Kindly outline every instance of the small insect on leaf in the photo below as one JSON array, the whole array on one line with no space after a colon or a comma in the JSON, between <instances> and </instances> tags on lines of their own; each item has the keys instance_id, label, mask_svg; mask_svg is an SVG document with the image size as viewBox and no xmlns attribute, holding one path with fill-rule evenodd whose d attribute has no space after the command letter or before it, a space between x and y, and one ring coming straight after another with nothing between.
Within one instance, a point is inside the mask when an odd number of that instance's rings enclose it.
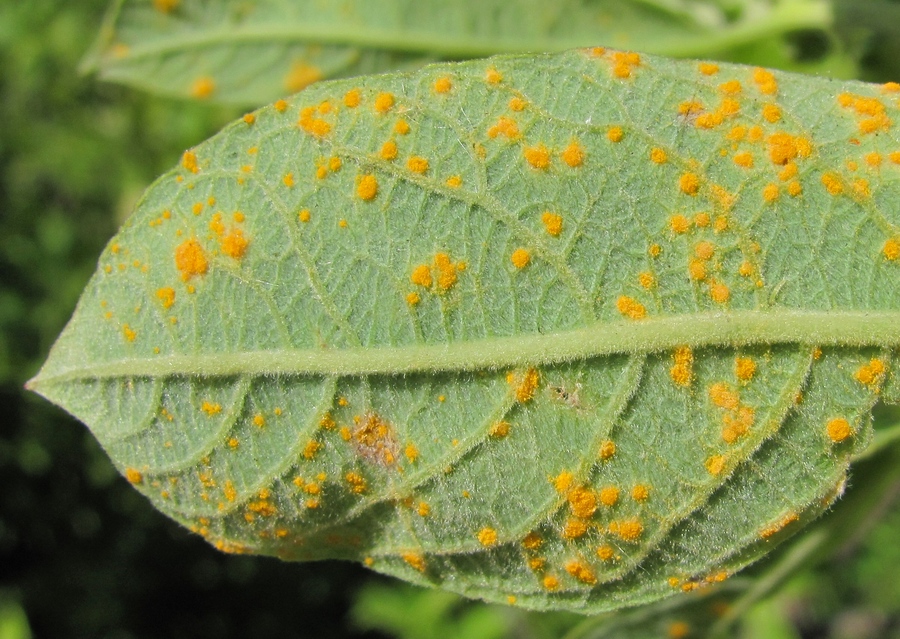
<instances>
[{"instance_id":1,"label":"small insect on leaf","mask_svg":"<svg viewBox=\"0 0 900 639\"><path fill-rule=\"evenodd\" d=\"M347 558L400 578L503 604L595 614L713 585L760 557L822 512L872 436L869 413L877 400L895 401L900 340L900 213L900 149L890 149L900 108L882 86L839 82L723 63L700 63L596 48L539 56L514 56L434 65L418 71L319 82L237 121L190 151L146 191L129 221L111 241L68 324L30 387L85 422L126 479L161 511L223 550L274 556L289 561ZM292 78L299 84L313 77L311 62ZM210 100L228 85L201 85Z\"/></svg>"}]
</instances>

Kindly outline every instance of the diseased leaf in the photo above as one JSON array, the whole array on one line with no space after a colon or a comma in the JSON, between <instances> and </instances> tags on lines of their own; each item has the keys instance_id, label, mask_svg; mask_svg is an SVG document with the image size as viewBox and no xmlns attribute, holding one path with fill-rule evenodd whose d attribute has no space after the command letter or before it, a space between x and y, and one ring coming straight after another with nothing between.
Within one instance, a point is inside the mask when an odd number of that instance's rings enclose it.
<instances>
[{"instance_id":1,"label":"diseased leaf","mask_svg":"<svg viewBox=\"0 0 900 639\"><path fill-rule=\"evenodd\" d=\"M900 147L894 127L900 86L834 82L746 67L690 62L593 49L536 57L508 57L427 67L419 72L323 83L246 116L194 150L150 188L125 227L110 243L69 324L31 387L86 422L121 470L158 508L227 551L275 555L287 560L354 558L379 571L488 600L593 613L641 603L723 580L814 518L840 494L851 456L871 439L870 417L900 340Z\"/></svg>"},{"instance_id":2,"label":"diseased leaf","mask_svg":"<svg viewBox=\"0 0 900 639\"><path fill-rule=\"evenodd\" d=\"M671 55L692 56L704 55L796 29L829 27L832 18L826 5L819 0L796 0L749 8L710 0L569 0L560 3L541 0L353 0L338 2L294 2L282 0L154 0L116 0L99 38L83 66L106 79L164 94L255 106L299 90L320 79L351 76L382 71L409 70L436 59L461 59L503 53L559 51L604 43Z\"/></svg>"}]
</instances>

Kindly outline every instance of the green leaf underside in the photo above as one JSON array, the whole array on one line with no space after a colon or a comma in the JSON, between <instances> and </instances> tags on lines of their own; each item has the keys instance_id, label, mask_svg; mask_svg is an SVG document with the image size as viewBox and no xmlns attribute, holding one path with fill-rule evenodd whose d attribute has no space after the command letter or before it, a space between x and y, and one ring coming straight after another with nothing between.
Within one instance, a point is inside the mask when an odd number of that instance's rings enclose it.
<instances>
[{"instance_id":1,"label":"green leaf underside","mask_svg":"<svg viewBox=\"0 0 900 639\"><path fill-rule=\"evenodd\" d=\"M894 86L841 83L749 68L586 50L538 57L508 57L427 67L416 73L320 83L286 101L261 109L186 154L182 164L152 186L106 252L72 319L32 387L88 424L120 469L158 508L226 550L305 560L333 557L361 560L376 570L488 600L593 613L645 602L721 579L757 558L822 511L839 493L851 457L871 439L870 408L893 383L891 360L900 344L899 165Z\"/></svg>"},{"instance_id":2,"label":"green leaf underside","mask_svg":"<svg viewBox=\"0 0 900 639\"><path fill-rule=\"evenodd\" d=\"M152 3L141 0L117 0L91 54L85 59L84 68L98 71L103 78L160 93L254 106L298 90L318 79L351 76L383 71L411 69L434 59L460 59L502 53L557 51L602 43L671 55L701 55L793 29L828 27L831 17L826 5L816 0L787 2L737 18L727 16L719 2L668 2L575 0L553 4L538 0L471 0L449 3L438 0L354 0L347 2L286 2L282 0L214 2L191 0Z\"/></svg>"}]
</instances>

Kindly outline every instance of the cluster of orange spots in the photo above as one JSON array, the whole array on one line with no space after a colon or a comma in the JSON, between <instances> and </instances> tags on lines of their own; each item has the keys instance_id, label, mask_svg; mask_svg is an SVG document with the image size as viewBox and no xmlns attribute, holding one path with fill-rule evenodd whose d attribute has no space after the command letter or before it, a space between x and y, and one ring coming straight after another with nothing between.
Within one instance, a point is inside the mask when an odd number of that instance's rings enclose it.
<instances>
[{"instance_id":1,"label":"cluster of orange spots","mask_svg":"<svg viewBox=\"0 0 900 639\"><path fill-rule=\"evenodd\" d=\"M611 53L612 71L613 76L620 79L627 79L631 77L634 69L640 66L642 62L639 54L632 52L625 52L615 51Z\"/></svg>"},{"instance_id":2,"label":"cluster of orange spots","mask_svg":"<svg viewBox=\"0 0 900 639\"><path fill-rule=\"evenodd\" d=\"M191 151L185 151L182 156L181 164L184 168L192 173L198 173L199 169L198 159L195 153Z\"/></svg>"},{"instance_id":3,"label":"cluster of orange spots","mask_svg":"<svg viewBox=\"0 0 900 639\"><path fill-rule=\"evenodd\" d=\"M608 440L601 443L598 453L598 456L601 461L607 461L615 455L616 451L616 445L612 440Z\"/></svg>"},{"instance_id":4,"label":"cluster of orange spots","mask_svg":"<svg viewBox=\"0 0 900 639\"><path fill-rule=\"evenodd\" d=\"M284 113L287 109L288 105L287 101L283 100L284 99L279 99L273 104L274 108L280 113Z\"/></svg>"},{"instance_id":5,"label":"cluster of orange spots","mask_svg":"<svg viewBox=\"0 0 900 639\"><path fill-rule=\"evenodd\" d=\"M563 222L562 217L555 213L546 210L542 215L541 219L547 233L554 237L559 236L562 230Z\"/></svg>"},{"instance_id":6,"label":"cluster of orange spots","mask_svg":"<svg viewBox=\"0 0 900 639\"><path fill-rule=\"evenodd\" d=\"M657 257L661 254L662 250L660 244L652 243L648 248L648 254L652 257Z\"/></svg>"},{"instance_id":7,"label":"cluster of orange spots","mask_svg":"<svg viewBox=\"0 0 900 639\"><path fill-rule=\"evenodd\" d=\"M724 382L717 382L709 387L708 392L709 398L716 407L728 410L732 410L737 409L740 403L738 393L734 391Z\"/></svg>"},{"instance_id":8,"label":"cluster of orange spots","mask_svg":"<svg viewBox=\"0 0 900 639\"><path fill-rule=\"evenodd\" d=\"M491 425L489 432L489 436L496 438L503 438L508 436L511 426L509 422L503 421L497 421Z\"/></svg>"},{"instance_id":9,"label":"cluster of orange spots","mask_svg":"<svg viewBox=\"0 0 900 639\"><path fill-rule=\"evenodd\" d=\"M693 100L683 102L678 105L678 114L684 116L690 116L704 112L705 107L700 101Z\"/></svg>"},{"instance_id":10,"label":"cluster of orange spots","mask_svg":"<svg viewBox=\"0 0 900 639\"><path fill-rule=\"evenodd\" d=\"M540 373L534 368L529 368L523 373L518 373L512 372L508 373L506 379L508 384L514 388L516 400L520 403L525 403L532 400L538 387L540 380Z\"/></svg>"},{"instance_id":11,"label":"cluster of orange spots","mask_svg":"<svg viewBox=\"0 0 900 639\"><path fill-rule=\"evenodd\" d=\"M427 172L429 168L429 163L427 159L419 156L412 156L407 161L407 167L412 173L423 174Z\"/></svg>"},{"instance_id":12,"label":"cluster of orange spots","mask_svg":"<svg viewBox=\"0 0 900 639\"><path fill-rule=\"evenodd\" d=\"M398 147L394 141L386 141L382 146L379 152L379 156L383 159L387 161L391 161L395 159L398 155Z\"/></svg>"},{"instance_id":13,"label":"cluster of orange spots","mask_svg":"<svg viewBox=\"0 0 900 639\"><path fill-rule=\"evenodd\" d=\"M367 483L364 477L359 473L351 471L345 474L345 479L350 486L351 491L356 494L361 494L365 492L367 488Z\"/></svg>"},{"instance_id":14,"label":"cluster of orange spots","mask_svg":"<svg viewBox=\"0 0 900 639\"><path fill-rule=\"evenodd\" d=\"M232 482L230 480L225 482L223 489L223 493L227 501L232 502L237 498L237 492Z\"/></svg>"},{"instance_id":15,"label":"cluster of orange spots","mask_svg":"<svg viewBox=\"0 0 900 639\"><path fill-rule=\"evenodd\" d=\"M570 518L566 523L561 534L562 538L568 540L576 539L581 537L588 532L589 525L586 521L575 518Z\"/></svg>"},{"instance_id":16,"label":"cluster of orange spots","mask_svg":"<svg viewBox=\"0 0 900 639\"><path fill-rule=\"evenodd\" d=\"M293 173L289 172L283 176L282 181L284 185L288 188L293 188L295 185L295 181Z\"/></svg>"},{"instance_id":17,"label":"cluster of orange spots","mask_svg":"<svg viewBox=\"0 0 900 639\"><path fill-rule=\"evenodd\" d=\"M561 152L561 158L565 164L572 168L580 167L583 163L586 155L582 146L577 141L573 141Z\"/></svg>"},{"instance_id":18,"label":"cluster of orange spots","mask_svg":"<svg viewBox=\"0 0 900 639\"><path fill-rule=\"evenodd\" d=\"M592 516L597 509L597 495L590 489L583 486L578 486L568 491L567 500L572 513L577 517L582 518L588 518Z\"/></svg>"},{"instance_id":19,"label":"cluster of orange spots","mask_svg":"<svg viewBox=\"0 0 900 639\"><path fill-rule=\"evenodd\" d=\"M525 147L523 150L523 155L529 165L536 169L543 170L549 168L551 158L549 150L542 144L538 144L537 146L531 147Z\"/></svg>"},{"instance_id":20,"label":"cluster of orange spots","mask_svg":"<svg viewBox=\"0 0 900 639\"><path fill-rule=\"evenodd\" d=\"M242 118L242 119L247 125L251 125L255 123L256 119L256 118L255 114L251 113L246 113Z\"/></svg>"},{"instance_id":21,"label":"cluster of orange spots","mask_svg":"<svg viewBox=\"0 0 900 639\"><path fill-rule=\"evenodd\" d=\"M681 175L679 179L679 190L684 193L691 196L696 196L700 188L700 178L694 173L688 172Z\"/></svg>"},{"instance_id":22,"label":"cluster of orange spots","mask_svg":"<svg viewBox=\"0 0 900 639\"><path fill-rule=\"evenodd\" d=\"M505 116L501 116L494 125L493 125L486 131L489 138L494 139L501 135L504 136L510 140L514 140L520 138L520 131L515 121L510 118Z\"/></svg>"},{"instance_id":23,"label":"cluster of orange spots","mask_svg":"<svg viewBox=\"0 0 900 639\"><path fill-rule=\"evenodd\" d=\"M724 414L722 419L723 427L721 433L722 439L729 444L733 443L746 434L755 421L755 409L741 404L739 407Z\"/></svg>"},{"instance_id":24,"label":"cluster of orange spots","mask_svg":"<svg viewBox=\"0 0 900 639\"><path fill-rule=\"evenodd\" d=\"M598 557L603 561L607 561L612 560L615 556L615 551L613 547L609 545L602 545L597 548L596 553Z\"/></svg>"},{"instance_id":25,"label":"cluster of orange spots","mask_svg":"<svg viewBox=\"0 0 900 639\"><path fill-rule=\"evenodd\" d=\"M737 95L741 93L743 89L740 81L732 79L725 82L719 85L719 91L726 95Z\"/></svg>"},{"instance_id":26,"label":"cluster of orange spots","mask_svg":"<svg viewBox=\"0 0 900 639\"><path fill-rule=\"evenodd\" d=\"M539 557L531 557L528 562L530 568L536 571L543 570L546 562L545 558Z\"/></svg>"},{"instance_id":27,"label":"cluster of orange spots","mask_svg":"<svg viewBox=\"0 0 900 639\"><path fill-rule=\"evenodd\" d=\"M826 172L821 177L821 181L826 190L830 195L835 196L842 194L844 190L844 185L842 179L836 173Z\"/></svg>"},{"instance_id":28,"label":"cluster of orange spots","mask_svg":"<svg viewBox=\"0 0 900 639\"><path fill-rule=\"evenodd\" d=\"M377 113L383 114L388 112L395 104L395 99L392 93L385 92L377 94L374 104L374 108Z\"/></svg>"},{"instance_id":29,"label":"cluster of orange spots","mask_svg":"<svg viewBox=\"0 0 900 639\"><path fill-rule=\"evenodd\" d=\"M221 251L233 259L241 259L245 254L250 241L244 237L241 229L235 229L230 233L221 239Z\"/></svg>"},{"instance_id":30,"label":"cluster of orange spots","mask_svg":"<svg viewBox=\"0 0 900 639\"><path fill-rule=\"evenodd\" d=\"M773 74L767 70L762 68L755 68L752 74L752 78L757 87L760 92L766 95L773 95L777 93L778 89L777 81Z\"/></svg>"},{"instance_id":31,"label":"cluster of orange spots","mask_svg":"<svg viewBox=\"0 0 900 639\"><path fill-rule=\"evenodd\" d=\"M565 494L570 489L574 480L574 476L571 472L563 471L560 474L550 480L557 492Z\"/></svg>"},{"instance_id":32,"label":"cluster of orange spots","mask_svg":"<svg viewBox=\"0 0 900 639\"><path fill-rule=\"evenodd\" d=\"M772 163L779 166L784 166L796 158L808 158L812 152L812 146L810 142L804 138L783 132L775 132L766 139L769 157Z\"/></svg>"},{"instance_id":33,"label":"cluster of orange spots","mask_svg":"<svg viewBox=\"0 0 900 639\"><path fill-rule=\"evenodd\" d=\"M611 142L616 143L620 142L624 136L624 132L620 126L611 126L607 131L607 137Z\"/></svg>"},{"instance_id":34,"label":"cluster of orange spots","mask_svg":"<svg viewBox=\"0 0 900 639\"><path fill-rule=\"evenodd\" d=\"M498 541L497 531L490 527L484 527L476 535L480 544L485 547L490 547L496 545Z\"/></svg>"},{"instance_id":35,"label":"cluster of orange spots","mask_svg":"<svg viewBox=\"0 0 900 639\"><path fill-rule=\"evenodd\" d=\"M503 81L503 75L496 69L490 66L485 72L484 78L487 83L496 85Z\"/></svg>"},{"instance_id":36,"label":"cluster of orange spots","mask_svg":"<svg viewBox=\"0 0 900 639\"><path fill-rule=\"evenodd\" d=\"M206 99L212 96L215 91L216 87L215 81L210 76L203 76L194 80L191 86L190 93L193 98L198 99Z\"/></svg>"},{"instance_id":37,"label":"cluster of orange spots","mask_svg":"<svg viewBox=\"0 0 900 639\"><path fill-rule=\"evenodd\" d=\"M414 569L422 573L424 573L426 569L426 563L422 553L409 551L401 554L401 559Z\"/></svg>"},{"instance_id":38,"label":"cluster of orange spots","mask_svg":"<svg viewBox=\"0 0 900 639\"><path fill-rule=\"evenodd\" d=\"M765 120L770 123L776 123L781 120L782 114L780 107L770 103L763 106L762 111L762 115Z\"/></svg>"},{"instance_id":39,"label":"cluster of orange spots","mask_svg":"<svg viewBox=\"0 0 900 639\"><path fill-rule=\"evenodd\" d=\"M437 79L433 84L433 89L435 93L441 94L445 94L451 91L453 85L451 79L448 77L444 76Z\"/></svg>"},{"instance_id":40,"label":"cluster of orange spots","mask_svg":"<svg viewBox=\"0 0 900 639\"><path fill-rule=\"evenodd\" d=\"M763 199L765 202L770 204L776 201L779 197L779 193L780 193L778 185L774 183L770 183L763 187L762 193Z\"/></svg>"},{"instance_id":41,"label":"cluster of orange spots","mask_svg":"<svg viewBox=\"0 0 900 639\"><path fill-rule=\"evenodd\" d=\"M368 412L361 419L357 415L354 419L358 426L352 434L357 454L374 463L388 466L396 462L398 447L392 427L378 415L373 412Z\"/></svg>"},{"instance_id":42,"label":"cluster of orange spots","mask_svg":"<svg viewBox=\"0 0 900 639\"><path fill-rule=\"evenodd\" d=\"M406 295L406 302L411 306L415 306L421 302L421 296L415 292L411 292Z\"/></svg>"},{"instance_id":43,"label":"cluster of orange spots","mask_svg":"<svg viewBox=\"0 0 900 639\"><path fill-rule=\"evenodd\" d=\"M892 122L886 113L886 108L883 102L876 98L862 96L849 93L842 93L837 96L838 104L843 108L852 110L859 119L858 126L860 132L866 134L889 130L892 126Z\"/></svg>"},{"instance_id":44,"label":"cluster of orange spots","mask_svg":"<svg viewBox=\"0 0 900 639\"><path fill-rule=\"evenodd\" d=\"M795 513L789 513L776 522L775 522L764 528L759 532L759 536L764 539L767 539L782 530L789 524L799 520L799 516Z\"/></svg>"},{"instance_id":45,"label":"cluster of orange spots","mask_svg":"<svg viewBox=\"0 0 900 639\"><path fill-rule=\"evenodd\" d=\"M361 102L361 92L357 87L346 92L343 98L343 102L346 107L351 108L355 108L359 106Z\"/></svg>"},{"instance_id":46,"label":"cluster of orange spots","mask_svg":"<svg viewBox=\"0 0 900 639\"><path fill-rule=\"evenodd\" d=\"M797 165L793 162L788 162L784 167L778 174L779 180L783 181L787 181L793 178L797 175L798 171Z\"/></svg>"},{"instance_id":47,"label":"cluster of orange spots","mask_svg":"<svg viewBox=\"0 0 900 639\"><path fill-rule=\"evenodd\" d=\"M261 489L258 495L260 499L257 501L249 502L246 507L250 512L255 513L263 517L271 517L277 513L277 508L268 500L270 493L268 489Z\"/></svg>"},{"instance_id":48,"label":"cluster of orange spots","mask_svg":"<svg viewBox=\"0 0 900 639\"><path fill-rule=\"evenodd\" d=\"M509 109L516 112L520 112L524 110L527 106L527 102L521 97L515 96L509 100L508 105Z\"/></svg>"},{"instance_id":49,"label":"cluster of orange spots","mask_svg":"<svg viewBox=\"0 0 900 639\"><path fill-rule=\"evenodd\" d=\"M536 550L540 548L543 542L542 538L535 532L530 532L523 538L522 543L523 547L529 550Z\"/></svg>"},{"instance_id":50,"label":"cluster of orange spots","mask_svg":"<svg viewBox=\"0 0 900 639\"><path fill-rule=\"evenodd\" d=\"M725 283L715 280L710 281L709 294L711 299L715 302L721 304L725 304L730 298L731 293L729 288Z\"/></svg>"},{"instance_id":51,"label":"cluster of orange spots","mask_svg":"<svg viewBox=\"0 0 900 639\"><path fill-rule=\"evenodd\" d=\"M545 589L549 591L554 591L558 589L560 585L559 579L552 575L547 575L542 579L542 584Z\"/></svg>"},{"instance_id":52,"label":"cluster of orange spots","mask_svg":"<svg viewBox=\"0 0 900 639\"><path fill-rule=\"evenodd\" d=\"M430 288L436 283L437 292L440 293L448 291L455 286L458 280L458 272L464 270L466 266L464 262L453 263L448 254L442 252L435 254L432 267L422 264L415 267L410 277L410 281L414 284L426 288Z\"/></svg>"},{"instance_id":53,"label":"cluster of orange spots","mask_svg":"<svg viewBox=\"0 0 900 639\"><path fill-rule=\"evenodd\" d=\"M639 273L638 278L638 282L643 288L648 289L652 288L656 283L656 279L652 273L646 271Z\"/></svg>"},{"instance_id":54,"label":"cluster of orange spots","mask_svg":"<svg viewBox=\"0 0 900 639\"><path fill-rule=\"evenodd\" d=\"M646 501L649 497L650 491L650 486L643 484L637 484L632 488L631 495L634 500L640 502Z\"/></svg>"},{"instance_id":55,"label":"cluster of orange spots","mask_svg":"<svg viewBox=\"0 0 900 639\"><path fill-rule=\"evenodd\" d=\"M414 444L408 443L405 448L404 454L410 463L415 463L419 456L419 452L417 448Z\"/></svg>"},{"instance_id":56,"label":"cluster of orange spots","mask_svg":"<svg viewBox=\"0 0 900 639\"><path fill-rule=\"evenodd\" d=\"M849 422L844 418L834 418L827 423L826 428L826 434L832 442L838 443L848 438L852 433Z\"/></svg>"},{"instance_id":57,"label":"cluster of orange spots","mask_svg":"<svg viewBox=\"0 0 900 639\"><path fill-rule=\"evenodd\" d=\"M683 346L675 349L672 356L673 361L673 365L669 370L670 377L675 384L682 387L689 387L693 378L693 353L691 348L687 346Z\"/></svg>"},{"instance_id":58,"label":"cluster of orange spots","mask_svg":"<svg viewBox=\"0 0 900 639\"><path fill-rule=\"evenodd\" d=\"M128 482L134 485L139 484L143 482L143 476L141 472L136 469L132 468L125 468L125 477Z\"/></svg>"},{"instance_id":59,"label":"cluster of orange spots","mask_svg":"<svg viewBox=\"0 0 900 639\"><path fill-rule=\"evenodd\" d=\"M320 69L314 66L301 62L295 62L291 67L284 79L284 85L287 90L292 93L297 92L303 89L322 78L322 73Z\"/></svg>"},{"instance_id":60,"label":"cluster of orange spots","mask_svg":"<svg viewBox=\"0 0 900 639\"><path fill-rule=\"evenodd\" d=\"M298 124L303 131L316 137L323 137L331 131L331 124L325 120L315 116L317 111L316 106L309 106L301 109Z\"/></svg>"},{"instance_id":61,"label":"cluster of orange spots","mask_svg":"<svg viewBox=\"0 0 900 639\"><path fill-rule=\"evenodd\" d=\"M639 519L628 519L630 520L615 521L611 522L608 527L608 531L612 534L616 535L624 541L633 542L637 541L643 533L643 526Z\"/></svg>"},{"instance_id":62,"label":"cluster of orange spots","mask_svg":"<svg viewBox=\"0 0 900 639\"><path fill-rule=\"evenodd\" d=\"M615 505L618 501L620 493L619 489L614 486L608 486L603 488L599 492L599 498L601 503L606 506L611 507Z\"/></svg>"},{"instance_id":63,"label":"cluster of orange spots","mask_svg":"<svg viewBox=\"0 0 900 639\"><path fill-rule=\"evenodd\" d=\"M401 119L395 123L394 129L395 133L401 135L405 135L409 133L411 129L409 124L405 120Z\"/></svg>"},{"instance_id":64,"label":"cluster of orange spots","mask_svg":"<svg viewBox=\"0 0 900 639\"><path fill-rule=\"evenodd\" d=\"M597 578L593 570L586 564L580 561L572 560L565 564L565 569L571 576L585 584L592 585L597 584Z\"/></svg>"},{"instance_id":65,"label":"cluster of orange spots","mask_svg":"<svg viewBox=\"0 0 900 639\"><path fill-rule=\"evenodd\" d=\"M457 175L453 175L448 178L445 182L446 186L453 188L459 188L462 184L462 180L461 176Z\"/></svg>"},{"instance_id":66,"label":"cluster of orange spots","mask_svg":"<svg viewBox=\"0 0 900 639\"><path fill-rule=\"evenodd\" d=\"M756 372L757 366L754 360L748 357L735 357L735 376L741 381L747 382L753 379Z\"/></svg>"},{"instance_id":67,"label":"cluster of orange spots","mask_svg":"<svg viewBox=\"0 0 900 639\"><path fill-rule=\"evenodd\" d=\"M719 70L719 66L717 64L709 62L699 62L698 65L698 69L700 73L704 75L711 76L717 74Z\"/></svg>"},{"instance_id":68,"label":"cluster of orange spots","mask_svg":"<svg viewBox=\"0 0 900 639\"><path fill-rule=\"evenodd\" d=\"M336 156L333 156L327 160L324 158L319 158L316 163L317 165L315 174L317 179L325 179L328 175L329 171L334 172L338 172L342 166L342 161L340 157Z\"/></svg>"},{"instance_id":69,"label":"cluster of orange spots","mask_svg":"<svg viewBox=\"0 0 900 639\"><path fill-rule=\"evenodd\" d=\"M667 152L663 149L658 147L653 147L650 152L650 156L651 161L657 164L663 164L667 162L668 158Z\"/></svg>"},{"instance_id":70,"label":"cluster of orange spots","mask_svg":"<svg viewBox=\"0 0 900 639\"><path fill-rule=\"evenodd\" d=\"M752 154L746 151L742 151L735 154L732 159L735 164L743 168L752 168L754 164L754 160Z\"/></svg>"},{"instance_id":71,"label":"cluster of orange spots","mask_svg":"<svg viewBox=\"0 0 900 639\"><path fill-rule=\"evenodd\" d=\"M239 440L235 437L230 437L226 442L229 447L233 450L237 449L239 446Z\"/></svg>"},{"instance_id":72,"label":"cluster of orange spots","mask_svg":"<svg viewBox=\"0 0 900 639\"><path fill-rule=\"evenodd\" d=\"M374 174L366 174L359 177L356 187L356 195L361 199L365 201L370 201L374 199L378 192L378 182Z\"/></svg>"},{"instance_id":73,"label":"cluster of orange spots","mask_svg":"<svg viewBox=\"0 0 900 639\"><path fill-rule=\"evenodd\" d=\"M886 259L890 261L897 261L900 257L900 240L892 238L890 238L883 243L882 252Z\"/></svg>"},{"instance_id":74,"label":"cluster of orange spots","mask_svg":"<svg viewBox=\"0 0 900 639\"><path fill-rule=\"evenodd\" d=\"M645 318L647 314L646 309L640 302L630 297L622 295L616 301L617 310L624 316L634 320L639 320Z\"/></svg>"},{"instance_id":75,"label":"cluster of orange spots","mask_svg":"<svg viewBox=\"0 0 900 639\"><path fill-rule=\"evenodd\" d=\"M531 257L529 252L523 248L518 248L511 254L510 259L513 265L518 269L525 268L530 263Z\"/></svg>"},{"instance_id":76,"label":"cluster of orange spots","mask_svg":"<svg viewBox=\"0 0 900 639\"><path fill-rule=\"evenodd\" d=\"M723 455L715 455L708 458L705 462L705 467L710 474L715 476L721 474L725 468L726 460Z\"/></svg>"},{"instance_id":77,"label":"cluster of orange spots","mask_svg":"<svg viewBox=\"0 0 900 639\"><path fill-rule=\"evenodd\" d=\"M417 507L417 514L422 517L427 517L430 513L430 505L423 501L420 501Z\"/></svg>"},{"instance_id":78,"label":"cluster of orange spots","mask_svg":"<svg viewBox=\"0 0 900 639\"><path fill-rule=\"evenodd\" d=\"M322 447L322 443L315 440L309 440L305 446L302 454L305 459L310 460L314 459L317 453Z\"/></svg>"},{"instance_id":79,"label":"cluster of orange spots","mask_svg":"<svg viewBox=\"0 0 900 639\"><path fill-rule=\"evenodd\" d=\"M258 413L253 416L252 422L257 428L262 428L266 425L266 421L265 417L262 413Z\"/></svg>"},{"instance_id":80,"label":"cluster of orange spots","mask_svg":"<svg viewBox=\"0 0 900 639\"><path fill-rule=\"evenodd\" d=\"M682 234L688 232L691 226L691 221L685 216L681 214L677 214L669 217L669 226L672 231L677 234Z\"/></svg>"}]
</instances>

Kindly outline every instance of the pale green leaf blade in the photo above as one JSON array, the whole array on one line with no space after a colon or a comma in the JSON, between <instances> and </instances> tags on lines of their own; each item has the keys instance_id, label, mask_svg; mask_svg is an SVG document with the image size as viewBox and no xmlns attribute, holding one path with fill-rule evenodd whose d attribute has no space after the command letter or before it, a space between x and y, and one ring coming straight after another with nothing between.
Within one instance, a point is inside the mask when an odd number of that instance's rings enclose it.
<instances>
[{"instance_id":1,"label":"pale green leaf blade","mask_svg":"<svg viewBox=\"0 0 900 639\"><path fill-rule=\"evenodd\" d=\"M767 8L724 10L717 2L575 0L557 3L540 0L467 0L447 3L441 0L354 0L350 2L290 2L283 0L232 1L168 0L116 0L95 46L83 65L103 78L163 94L255 106L299 90L316 80L387 71L408 70L435 59L461 59L501 53L560 51L577 46L604 44L673 55L704 55L792 29L828 27L831 16L825 4L816 0L777 3Z\"/></svg>"},{"instance_id":2,"label":"pale green leaf blade","mask_svg":"<svg viewBox=\"0 0 900 639\"><path fill-rule=\"evenodd\" d=\"M32 387L86 422L119 467L156 506L226 550L276 555L285 559L350 558L416 583L440 585L467 595L533 607L600 612L721 581L821 513L840 492L851 457L869 443L871 415L900 342L900 148L894 128L899 87L835 82L738 66L689 62L592 49L538 57L506 57L425 68L419 72L323 83L245 117L185 155L180 166L158 180L107 250L72 319Z\"/></svg>"}]
</instances>

